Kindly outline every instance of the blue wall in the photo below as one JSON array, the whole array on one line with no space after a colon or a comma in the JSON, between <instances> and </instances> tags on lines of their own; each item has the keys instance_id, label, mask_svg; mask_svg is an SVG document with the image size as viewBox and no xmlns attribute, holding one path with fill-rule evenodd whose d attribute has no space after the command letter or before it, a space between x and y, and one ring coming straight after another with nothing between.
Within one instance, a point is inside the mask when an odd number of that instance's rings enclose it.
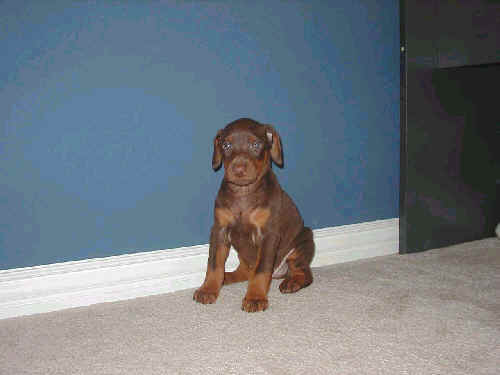
<instances>
[{"instance_id":1,"label":"blue wall","mask_svg":"<svg viewBox=\"0 0 500 375\"><path fill-rule=\"evenodd\" d=\"M398 217L399 161L399 29L397 0L376 1L190 1L184 2L126 1L113 5L79 1L25 1L9 0L0 2L0 246L0 269L12 268L207 243L214 197L223 174L211 171L212 140L218 128L242 116L273 124L281 134L285 156L285 169L276 171L282 184L297 203L308 226L318 228Z\"/></svg>"}]
</instances>

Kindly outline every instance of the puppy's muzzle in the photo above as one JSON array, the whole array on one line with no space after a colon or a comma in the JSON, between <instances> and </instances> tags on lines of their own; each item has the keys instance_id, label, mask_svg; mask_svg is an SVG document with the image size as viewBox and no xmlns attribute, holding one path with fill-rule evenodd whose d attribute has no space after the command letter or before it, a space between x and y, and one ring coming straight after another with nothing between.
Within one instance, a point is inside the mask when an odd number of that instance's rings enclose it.
<instances>
[{"instance_id":1,"label":"puppy's muzzle","mask_svg":"<svg viewBox=\"0 0 500 375\"><path fill-rule=\"evenodd\" d=\"M248 177L249 173L250 165L249 161L244 157L239 156L235 158L232 162L230 166L230 171L233 176L237 178L243 178Z\"/></svg>"},{"instance_id":2,"label":"puppy's muzzle","mask_svg":"<svg viewBox=\"0 0 500 375\"><path fill-rule=\"evenodd\" d=\"M248 166L248 162L242 161L238 161L240 162L234 162L231 167L232 172L234 176L240 178L245 177L245 176L247 173Z\"/></svg>"}]
</instances>

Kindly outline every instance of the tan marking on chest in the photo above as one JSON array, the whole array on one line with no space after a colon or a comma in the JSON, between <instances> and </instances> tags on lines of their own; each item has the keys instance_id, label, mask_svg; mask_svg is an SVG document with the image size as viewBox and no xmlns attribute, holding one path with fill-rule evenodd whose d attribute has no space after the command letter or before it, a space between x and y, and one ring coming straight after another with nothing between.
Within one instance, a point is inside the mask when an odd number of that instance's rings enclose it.
<instances>
[{"instance_id":1,"label":"tan marking on chest","mask_svg":"<svg viewBox=\"0 0 500 375\"><path fill-rule=\"evenodd\" d=\"M231 211L229 209L223 208L216 208L215 211L215 217L219 225L223 227L227 227L235 222L235 218Z\"/></svg>"},{"instance_id":2,"label":"tan marking on chest","mask_svg":"<svg viewBox=\"0 0 500 375\"><path fill-rule=\"evenodd\" d=\"M263 227L267 222L270 216L271 212L269 208L256 208L249 216L249 222L253 225L257 227L259 229Z\"/></svg>"}]
</instances>

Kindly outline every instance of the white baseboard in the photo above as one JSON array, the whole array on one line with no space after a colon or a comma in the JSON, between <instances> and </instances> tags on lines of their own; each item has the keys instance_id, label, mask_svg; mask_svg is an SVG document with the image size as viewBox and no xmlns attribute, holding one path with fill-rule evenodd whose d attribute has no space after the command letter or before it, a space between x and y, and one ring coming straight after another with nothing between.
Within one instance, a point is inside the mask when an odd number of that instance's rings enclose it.
<instances>
[{"instance_id":1,"label":"white baseboard","mask_svg":"<svg viewBox=\"0 0 500 375\"><path fill-rule=\"evenodd\" d=\"M110 302L171 292L179 290L198 287L203 282L208 254L208 245L195 246L70 262L0 271L0 319L53 311L105 302ZM398 253L399 241L399 218L314 230L316 253L312 266L317 267L377 256L393 254ZM232 250L225 268L234 269L239 261Z\"/></svg>"}]
</instances>

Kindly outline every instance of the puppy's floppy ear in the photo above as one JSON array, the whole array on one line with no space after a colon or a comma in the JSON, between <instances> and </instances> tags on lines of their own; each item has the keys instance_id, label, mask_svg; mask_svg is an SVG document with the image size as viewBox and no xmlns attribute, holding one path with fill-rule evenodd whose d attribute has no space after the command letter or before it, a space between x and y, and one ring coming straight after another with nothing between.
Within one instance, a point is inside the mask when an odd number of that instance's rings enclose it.
<instances>
[{"instance_id":1,"label":"puppy's floppy ear","mask_svg":"<svg viewBox=\"0 0 500 375\"><path fill-rule=\"evenodd\" d=\"M217 134L215 138L214 138L212 163L212 167L214 171L216 171L221 167L222 161L221 138L222 140L222 129L217 132Z\"/></svg>"},{"instance_id":2,"label":"puppy's floppy ear","mask_svg":"<svg viewBox=\"0 0 500 375\"><path fill-rule=\"evenodd\" d=\"M266 125L266 136L267 140L271 147L271 157L274 163L281 168L283 165L283 155L280 137L276 130L270 125Z\"/></svg>"}]
</instances>

